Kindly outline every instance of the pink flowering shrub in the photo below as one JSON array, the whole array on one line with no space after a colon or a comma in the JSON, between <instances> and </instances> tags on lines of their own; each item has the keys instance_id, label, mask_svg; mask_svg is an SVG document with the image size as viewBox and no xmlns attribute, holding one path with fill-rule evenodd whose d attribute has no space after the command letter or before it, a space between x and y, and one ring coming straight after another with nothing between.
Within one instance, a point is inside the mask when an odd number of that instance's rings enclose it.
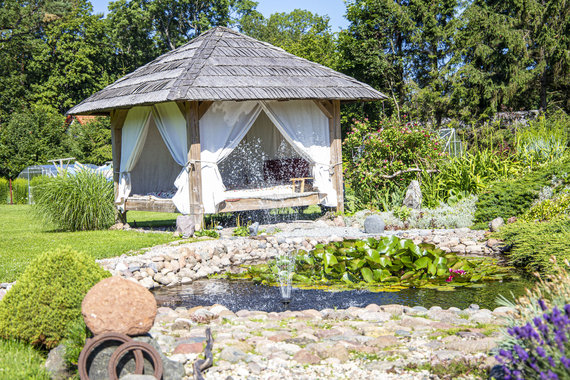
<instances>
[{"instance_id":1,"label":"pink flowering shrub","mask_svg":"<svg viewBox=\"0 0 570 380\"><path fill-rule=\"evenodd\" d=\"M442 143L438 135L430 129L415 122L407 122L404 116L404 121L400 121L395 118L386 118L373 122L367 119L361 120L354 120L343 143L343 150L345 182L357 198L357 207L364 208L386 209L390 200L388 194L392 193L399 194L401 198L410 181L418 178L418 173L405 173L389 179L384 177L412 168L429 169L435 169L445 156L442 152Z\"/></svg>"}]
</instances>

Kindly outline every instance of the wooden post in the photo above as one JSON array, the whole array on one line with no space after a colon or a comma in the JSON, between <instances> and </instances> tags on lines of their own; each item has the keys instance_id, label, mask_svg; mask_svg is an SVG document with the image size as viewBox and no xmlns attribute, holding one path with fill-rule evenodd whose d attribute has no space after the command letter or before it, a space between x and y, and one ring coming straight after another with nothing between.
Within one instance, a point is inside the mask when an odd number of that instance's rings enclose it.
<instances>
[{"instance_id":1,"label":"wooden post","mask_svg":"<svg viewBox=\"0 0 570 380\"><path fill-rule=\"evenodd\" d=\"M190 215L194 217L194 224L202 227L204 214L203 210L201 188L202 190L201 175L201 165L200 161L201 157L200 134L199 124L200 114L200 104L196 101L184 102L184 114L186 119L187 129L188 163L191 162L189 176Z\"/></svg>"},{"instance_id":2,"label":"wooden post","mask_svg":"<svg viewBox=\"0 0 570 380\"><path fill-rule=\"evenodd\" d=\"M113 110L111 113L111 127L112 147L113 169L114 193L114 202L117 197L119 185L120 175L121 148L122 140L122 129L129 110L121 109L119 110ZM122 213L118 213L118 218L121 222L126 223L126 211Z\"/></svg>"},{"instance_id":3,"label":"wooden post","mask_svg":"<svg viewBox=\"0 0 570 380\"><path fill-rule=\"evenodd\" d=\"M343 178L342 161L341 125L340 124L340 100L332 100L332 118L329 119L329 128L331 147L331 165L333 165L333 172L332 181L333 187L336 191L337 195L337 212L344 212Z\"/></svg>"}]
</instances>

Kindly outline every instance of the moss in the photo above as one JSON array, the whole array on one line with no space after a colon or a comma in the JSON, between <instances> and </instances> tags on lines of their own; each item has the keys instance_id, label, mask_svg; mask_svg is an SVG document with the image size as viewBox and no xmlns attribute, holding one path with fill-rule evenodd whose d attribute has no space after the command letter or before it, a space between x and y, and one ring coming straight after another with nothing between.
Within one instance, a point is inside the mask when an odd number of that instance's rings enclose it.
<instances>
[{"instance_id":1,"label":"moss","mask_svg":"<svg viewBox=\"0 0 570 380\"><path fill-rule=\"evenodd\" d=\"M17 282L0 302L0 337L7 339L17 339L34 344L51 348L57 345L74 322L81 318L81 303L85 295L90 288L102 279L111 275L99 267L91 257L85 254L67 248L43 253L31 262Z\"/></svg>"}]
</instances>

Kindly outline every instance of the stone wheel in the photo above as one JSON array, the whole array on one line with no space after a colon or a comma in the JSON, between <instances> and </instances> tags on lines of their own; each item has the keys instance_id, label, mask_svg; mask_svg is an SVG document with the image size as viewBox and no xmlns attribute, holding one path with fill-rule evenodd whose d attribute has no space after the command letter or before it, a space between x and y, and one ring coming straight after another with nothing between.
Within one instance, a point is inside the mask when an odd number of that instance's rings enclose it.
<instances>
[{"instance_id":1,"label":"stone wheel","mask_svg":"<svg viewBox=\"0 0 570 380\"><path fill-rule=\"evenodd\" d=\"M87 359L93 350L100 345L106 342L118 342L124 344L133 340L125 334L117 333L105 333L95 336L94 338L88 339L83 349L80 354L78 361L78 372L81 380L89 380L87 364ZM144 358L142 352L139 350L135 350L134 354L135 358L135 374L142 374L144 367Z\"/></svg>"},{"instance_id":2,"label":"stone wheel","mask_svg":"<svg viewBox=\"0 0 570 380\"><path fill-rule=\"evenodd\" d=\"M163 369L163 365L159 353L154 348L154 347L147 343L130 340L130 341L124 343L115 350L110 359L108 367L108 372L110 380L118 380L116 368L121 358L129 351L134 351L136 357L137 354L143 355L143 352L147 354L151 360L151 363L154 369L153 376L158 379L162 379ZM142 368L140 372L135 371L136 374L142 374ZM136 361L137 367L138 370L138 361ZM142 359L140 363L143 363Z\"/></svg>"}]
</instances>

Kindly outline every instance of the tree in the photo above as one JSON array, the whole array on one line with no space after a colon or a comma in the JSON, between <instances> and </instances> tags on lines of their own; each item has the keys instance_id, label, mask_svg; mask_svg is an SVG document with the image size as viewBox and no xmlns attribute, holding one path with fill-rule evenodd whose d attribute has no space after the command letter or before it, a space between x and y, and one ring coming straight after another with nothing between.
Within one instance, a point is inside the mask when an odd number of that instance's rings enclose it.
<instances>
[{"instance_id":1,"label":"tree","mask_svg":"<svg viewBox=\"0 0 570 380\"><path fill-rule=\"evenodd\" d=\"M306 10L297 9L289 13L274 13L267 19L259 14L249 15L241 19L240 29L243 33L281 48L290 53L324 65L333 68L338 66L338 55L335 35L330 31L329 17L316 14Z\"/></svg>"},{"instance_id":2,"label":"tree","mask_svg":"<svg viewBox=\"0 0 570 380\"><path fill-rule=\"evenodd\" d=\"M109 64L112 54L110 43L104 23L100 15L92 15L92 5L86 0L78 0L73 3L73 9L67 14L51 23L45 29L44 44L38 49L31 64L38 80L33 86L34 94L33 98L38 104L50 106L62 113L100 89L111 83L113 76Z\"/></svg>"},{"instance_id":3,"label":"tree","mask_svg":"<svg viewBox=\"0 0 570 380\"><path fill-rule=\"evenodd\" d=\"M48 107L35 107L34 109L12 114L10 120L0 128L0 177L14 178L24 169L28 166L36 164L44 164L48 160L62 156L66 152L63 143L65 134L64 127L64 117L58 114Z\"/></svg>"},{"instance_id":4,"label":"tree","mask_svg":"<svg viewBox=\"0 0 570 380\"><path fill-rule=\"evenodd\" d=\"M79 162L101 165L108 161L112 160L111 134L110 121L108 117L100 117L83 125L78 122L74 122L69 125L64 142L69 155L75 157Z\"/></svg>"}]
</instances>

